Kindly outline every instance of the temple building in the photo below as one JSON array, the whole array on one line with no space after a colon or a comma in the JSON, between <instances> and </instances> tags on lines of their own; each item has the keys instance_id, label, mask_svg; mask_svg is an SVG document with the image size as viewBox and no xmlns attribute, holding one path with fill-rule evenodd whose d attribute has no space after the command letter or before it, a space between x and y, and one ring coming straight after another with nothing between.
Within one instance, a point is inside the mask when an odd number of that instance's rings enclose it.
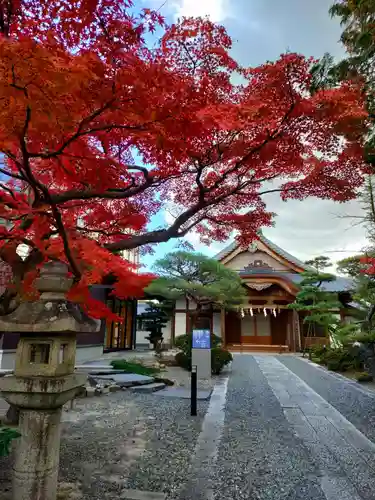
<instances>
[{"instance_id":1,"label":"temple building","mask_svg":"<svg viewBox=\"0 0 375 500\"><path fill-rule=\"evenodd\" d=\"M327 339L319 327L315 328L314 336L307 332L307 327L303 321L304 315L287 307L294 301L302 278L301 273L311 268L276 245L261 234L259 239L246 248L241 247L236 243L232 243L221 251L215 258L223 264L239 273L247 292L248 301L235 311L227 311L208 307L205 313L209 321L211 331L222 339L223 344L233 351L239 350L285 352L295 352L313 343L327 343ZM335 311L343 321L349 319L351 307L351 280L337 276L335 280L324 285L326 290L336 293L343 309ZM194 304L187 300L181 300L176 303L176 307L171 326L172 338L190 331L190 319Z\"/></svg>"}]
</instances>

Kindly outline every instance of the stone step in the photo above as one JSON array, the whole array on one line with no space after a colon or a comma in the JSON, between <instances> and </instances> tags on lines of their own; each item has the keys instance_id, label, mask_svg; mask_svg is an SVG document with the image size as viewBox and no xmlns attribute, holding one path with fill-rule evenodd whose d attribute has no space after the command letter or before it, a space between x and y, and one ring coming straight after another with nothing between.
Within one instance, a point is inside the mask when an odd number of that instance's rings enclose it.
<instances>
[{"instance_id":1,"label":"stone step","mask_svg":"<svg viewBox=\"0 0 375 500\"><path fill-rule=\"evenodd\" d=\"M166 388L166 384L162 383L151 383L149 384L138 386L134 386L129 389L133 392L140 393L152 393L158 391L160 391Z\"/></svg>"},{"instance_id":2,"label":"stone step","mask_svg":"<svg viewBox=\"0 0 375 500\"><path fill-rule=\"evenodd\" d=\"M78 372L85 373L89 375L96 376L105 376L109 375L109 376L127 373L123 370L113 370L115 369L110 370L106 369L108 370L77 370Z\"/></svg>"},{"instance_id":3,"label":"stone step","mask_svg":"<svg viewBox=\"0 0 375 500\"><path fill-rule=\"evenodd\" d=\"M141 386L146 384L150 384L154 383L154 378L147 376L135 374L122 373L120 374L108 375L104 375L97 377L98 379L112 381L118 385L124 388L135 386Z\"/></svg>"},{"instance_id":4,"label":"stone step","mask_svg":"<svg viewBox=\"0 0 375 500\"><path fill-rule=\"evenodd\" d=\"M112 366L110 365L92 365L86 364L88 365L76 365L75 368L76 370L89 371L108 371L112 372L114 370Z\"/></svg>"},{"instance_id":5,"label":"stone step","mask_svg":"<svg viewBox=\"0 0 375 500\"><path fill-rule=\"evenodd\" d=\"M289 352L289 347L285 345L270 345L248 344L227 344L226 348L231 352L236 353L245 352L249 352L249 353L253 352L272 353L278 353Z\"/></svg>"}]
</instances>

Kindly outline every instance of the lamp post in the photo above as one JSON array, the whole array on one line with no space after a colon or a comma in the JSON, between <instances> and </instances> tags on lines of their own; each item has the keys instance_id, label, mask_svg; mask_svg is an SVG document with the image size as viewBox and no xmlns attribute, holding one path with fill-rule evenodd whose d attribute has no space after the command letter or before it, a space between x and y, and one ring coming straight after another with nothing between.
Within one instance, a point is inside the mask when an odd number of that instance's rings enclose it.
<instances>
[{"instance_id":1,"label":"lamp post","mask_svg":"<svg viewBox=\"0 0 375 500\"><path fill-rule=\"evenodd\" d=\"M0 321L0 330L21 333L17 348L14 375L4 377L0 379L0 391L5 400L19 409L19 429L22 436L16 441L15 458L13 473L13 500L56 500L59 462L61 413L63 405L74 397L86 380L86 376L74 373L76 349L76 334L82 331L97 331L100 326L97 322L79 314L78 309L65 298L72 284L72 280L68 278L66 265L60 262L48 262L42 269L36 285L41 294L40 299L34 302L24 302L11 314Z\"/></svg>"}]
</instances>

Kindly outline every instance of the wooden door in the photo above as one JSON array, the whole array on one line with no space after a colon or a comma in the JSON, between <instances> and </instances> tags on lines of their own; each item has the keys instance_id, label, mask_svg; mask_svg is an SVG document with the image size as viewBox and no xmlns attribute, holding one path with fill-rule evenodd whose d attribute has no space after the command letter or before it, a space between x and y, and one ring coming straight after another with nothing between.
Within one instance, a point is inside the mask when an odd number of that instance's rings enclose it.
<instances>
[{"instance_id":1,"label":"wooden door","mask_svg":"<svg viewBox=\"0 0 375 500\"><path fill-rule=\"evenodd\" d=\"M109 350L119 350L130 349L132 345L133 315L133 303L130 301L115 299L107 300L107 305L111 310L115 314L122 318L122 321L107 321L106 324L105 349Z\"/></svg>"},{"instance_id":2,"label":"wooden door","mask_svg":"<svg viewBox=\"0 0 375 500\"><path fill-rule=\"evenodd\" d=\"M269 314L266 316L262 313L257 313L254 317L256 324L256 344L261 345L272 345L271 322L271 318Z\"/></svg>"},{"instance_id":3,"label":"wooden door","mask_svg":"<svg viewBox=\"0 0 375 500\"><path fill-rule=\"evenodd\" d=\"M241 344L241 318L239 314L234 311L227 311L225 317L225 334L226 344Z\"/></svg>"},{"instance_id":4,"label":"wooden door","mask_svg":"<svg viewBox=\"0 0 375 500\"><path fill-rule=\"evenodd\" d=\"M286 310L282 310L275 316L277 317L272 316L271 319L272 341L272 344L277 345L287 345L287 331L289 319L290 315L292 311Z\"/></svg>"},{"instance_id":5,"label":"wooden door","mask_svg":"<svg viewBox=\"0 0 375 500\"><path fill-rule=\"evenodd\" d=\"M256 313L255 312L253 316L249 315L245 315L242 319L241 324L241 343L244 344L267 345L271 345L272 343L270 316L269 315L265 316L262 312L260 313Z\"/></svg>"}]
</instances>

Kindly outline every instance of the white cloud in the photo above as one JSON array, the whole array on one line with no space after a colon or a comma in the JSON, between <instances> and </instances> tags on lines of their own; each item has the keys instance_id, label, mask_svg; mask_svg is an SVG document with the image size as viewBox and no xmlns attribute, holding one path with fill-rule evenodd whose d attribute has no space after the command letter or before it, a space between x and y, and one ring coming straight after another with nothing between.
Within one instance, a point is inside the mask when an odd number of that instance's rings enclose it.
<instances>
[{"instance_id":1,"label":"white cloud","mask_svg":"<svg viewBox=\"0 0 375 500\"><path fill-rule=\"evenodd\" d=\"M173 16L175 20L184 16L187 17L202 17L207 16L214 22L221 22L230 17L229 0L168 0L162 7L161 11L167 13L167 12ZM162 3L162 0L153 0L152 4L154 8L159 8Z\"/></svg>"}]
</instances>

